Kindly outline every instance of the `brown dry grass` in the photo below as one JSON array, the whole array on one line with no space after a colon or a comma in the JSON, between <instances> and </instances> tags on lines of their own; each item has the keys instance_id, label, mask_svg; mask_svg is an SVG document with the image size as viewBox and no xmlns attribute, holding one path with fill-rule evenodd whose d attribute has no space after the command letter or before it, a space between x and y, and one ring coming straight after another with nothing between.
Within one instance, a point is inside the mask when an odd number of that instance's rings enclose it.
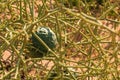
<instances>
[{"instance_id":1,"label":"brown dry grass","mask_svg":"<svg viewBox=\"0 0 120 80\"><path fill-rule=\"evenodd\" d=\"M10 70L16 67L17 63L20 64L20 69L18 66L18 73L20 72L20 75L18 74L17 73L17 70L12 72L12 77L16 78L20 76L21 77L21 79L26 79L26 77L30 77L32 79L36 79L36 77L40 79L45 79L45 77L51 69L51 68L55 66L59 66L64 68L69 67L67 68L71 68L71 67L75 69L76 73L78 72L80 79L86 80L90 79L95 80L99 80L100 77L104 79L104 75L107 76L107 78L110 74L110 76L115 75L116 78L117 72L119 75L120 68L119 70L120 64L118 63L117 65L116 61L117 59L119 63L120 58L119 51L115 53L115 50L119 48L119 43L116 47L116 44L114 48L112 47L115 45L110 43L114 41L118 44L120 40L120 39L119 35L115 35L112 33L107 30L100 27L98 28L98 32L100 37L104 37L110 35L114 35L102 40L105 41L111 42L109 43L100 43L100 46L106 54L102 54L102 50L100 54L97 50L97 49L92 46L91 45L88 40L87 44L84 44L85 37L86 35L90 40L94 39L92 33L90 33L90 29L93 30L94 29L90 27L93 26L97 26L84 21L75 16L73 16L72 15L68 13L62 14L64 10L62 12L61 7L61 6L58 5L58 9L60 7L61 12L54 15L53 13L52 17L57 17L55 16L59 14L58 18L63 17L62 15L63 15L67 18L71 18L71 20L71 21L65 21L66 23L65 25L58 20L59 24L53 19L54 20L50 20L53 18L45 18L49 20L42 21L36 24L35 25L34 29L38 25L44 25L48 26L48 25L55 31L56 31L54 27L53 23L58 26L66 26L65 28L66 34L64 33L64 29L61 28L62 31L59 33L63 33L61 35L57 32L55 33L62 37L62 43L59 43L59 45L55 53L60 56L62 54L66 54L59 58L62 58L58 60L53 58L53 61L52 59L48 60L43 58L44 59L33 60L35 59L30 58L24 59L27 58L23 56L25 55L21 55L23 59L24 60L25 60L25 64L28 68L24 70L25 67L23 63L19 63L19 59L20 57L15 53L11 47L12 46L6 46L9 47L1 51L1 62L3 65L3 67L1 66L4 70L2 70L6 72L0 73L1 77L5 74L10 72ZM6 20L11 22L9 23L13 23L19 19L20 9L14 8L12 8L11 13L9 11L6 7L5 10L6 11L1 13L0 12L0 16L1 22L5 23ZM111 21L105 20L99 20L102 25L104 25L110 29L118 33L120 32L120 23L119 25L116 23ZM34 19L38 20L37 19L38 14L39 10L38 9L38 5L42 5L42 2L38 0L39 1L35 1L34 11ZM29 15L30 17L26 21L26 16L23 12L23 20L24 18L26 24L22 24L18 22L17 26L22 27L33 22L32 19L31 15ZM2 29L0 33L0 36L5 36L6 40L11 41L12 39L13 38L9 39L9 32L7 37L7 35ZM112 16L109 15L105 18L119 21L120 18L116 16L112 15ZM97 9L93 15L97 17L97 18L101 15ZM21 43L23 39L20 35L16 41L17 42L16 44L14 43L13 45L17 45L18 41L19 39ZM16 33L13 34L19 33L23 31L22 28L18 29L14 29ZM50 6L50 8L54 8L55 7L50 4L54 4L49 2L45 4ZM116 7L114 10L119 14L119 7ZM15 48L19 50L18 51L20 54L20 49L19 49L21 45L19 45ZM31 9L27 8L26 12L30 14L30 10ZM79 10L73 10L76 14L79 13ZM117 71L115 73L111 74L112 69ZM92 44L98 47L99 41L96 45L96 43ZM43 11L43 13L47 14L47 10ZM15 2L15 4L12 4L12 6L17 7ZM86 28L84 27L88 25L89 27L91 29ZM75 17L77 19L72 21L72 19ZM92 12L88 12L88 14L92 14ZM12 26L16 26L16 24L12 24ZM3 45L5 41L1 41ZM104 68L106 68L106 72L104 72ZM66 43L64 39L66 38L67 37ZM104 74L103 76L102 74L102 70ZM19 76L13 76L17 74ZM11 14L13 11L14 13L15 14ZM23 50L23 54L25 54L26 50L25 53ZM113 0L113 4L115 3ZM7 14L4 12L7 12L8 12ZM82 11L86 12L85 10ZM68 23L71 25L66 24ZM77 30L73 29L76 28ZM29 35L28 33L27 38ZM83 36L84 33L85 36ZM116 54L117 55L112 55L115 54ZM105 66L108 65L107 67Z\"/></svg>"}]
</instances>

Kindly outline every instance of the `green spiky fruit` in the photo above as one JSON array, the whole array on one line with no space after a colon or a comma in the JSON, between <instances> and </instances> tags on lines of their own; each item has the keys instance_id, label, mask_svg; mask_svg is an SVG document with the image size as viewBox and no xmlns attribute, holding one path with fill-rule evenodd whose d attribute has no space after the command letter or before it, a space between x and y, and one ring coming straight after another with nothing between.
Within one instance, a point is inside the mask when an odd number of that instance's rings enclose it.
<instances>
[{"instance_id":1,"label":"green spiky fruit","mask_svg":"<svg viewBox=\"0 0 120 80\"><path fill-rule=\"evenodd\" d=\"M50 49L54 49L56 47L57 43L57 39L55 34L50 28L46 27L40 27L36 30L38 31L35 31L35 33L38 37L44 41L45 44L46 42L46 44ZM34 55L38 57L42 57L47 54L48 50L36 37L32 34L31 40L32 42L32 46L36 48L38 51L37 53L32 53L32 55Z\"/></svg>"}]
</instances>

